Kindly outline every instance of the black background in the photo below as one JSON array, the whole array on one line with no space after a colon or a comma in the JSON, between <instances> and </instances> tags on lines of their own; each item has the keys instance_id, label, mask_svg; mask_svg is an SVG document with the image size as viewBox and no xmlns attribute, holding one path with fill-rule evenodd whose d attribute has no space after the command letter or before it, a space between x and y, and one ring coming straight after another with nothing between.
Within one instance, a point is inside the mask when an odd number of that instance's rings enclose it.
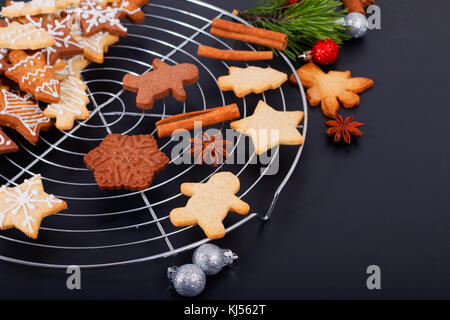
<instances>
[{"instance_id":1,"label":"black background","mask_svg":"<svg viewBox=\"0 0 450 320\"><path fill-rule=\"evenodd\" d=\"M450 139L448 121L450 117L448 63L450 56L448 2L443 0L428 2L416 0L377 1L382 11L382 29L371 31L362 39L346 43L333 70L351 70L354 76L365 76L375 80L375 86L361 95L361 105L355 109L339 111L345 116L353 114L357 121L365 122L363 137L350 146L334 145L325 135L324 117L319 108L309 110L309 129L304 151L299 164L282 194L272 217L266 224L254 219L215 244L234 250L240 257L235 265L208 279L207 288L198 298L205 299L330 299L450 298L450 215L449 184ZM0 263L0 298L76 298L179 299L166 280L166 267L190 262L192 251L172 257L120 268L83 271L81 291L67 291L65 270L52 270ZM382 271L381 290L367 290L366 285L366 267L374 264L380 266ZM228 10L243 9L254 5L257 1L215 0L210 3Z\"/></svg>"}]
</instances>

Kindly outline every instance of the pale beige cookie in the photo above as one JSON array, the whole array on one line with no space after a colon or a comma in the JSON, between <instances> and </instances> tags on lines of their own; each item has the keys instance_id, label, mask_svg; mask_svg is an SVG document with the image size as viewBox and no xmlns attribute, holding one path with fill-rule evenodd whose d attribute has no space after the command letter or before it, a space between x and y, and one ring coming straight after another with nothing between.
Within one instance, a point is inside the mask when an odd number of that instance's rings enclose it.
<instances>
[{"instance_id":1,"label":"pale beige cookie","mask_svg":"<svg viewBox=\"0 0 450 320\"><path fill-rule=\"evenodd\" d=\"M73 76L70 76L60 83L61 90L59 102L50 104L43 112L44 116L51 118L56 118L56 127L61 130L69 130L73 128L74 120L83 120L88 119L90 114L86 107L89 102L89 99L85 91L86 87L85 83L79 79Z\"/></svg>"},{"instance_id":2,"label":"pale beige cookie","mask_svg":"<svg viewBox=\"0 0 450 320\"><path fill-rule=\"evenodd\" d=\"M215 239L224 237L225 233L225 228L222 222L230 210L239 214L247 214L250 209L249 205L234 195L239 191L240 185L239 178L230 172L221 172L212 175L206 183L183 183L181 186L181 192L185 195L191 197L188 201L186 207L177 208L173 209L170 214L170 220L174 226L187 226L197 224L203 229L208 238Z\"/></svg>"},{"instance_id":3,"label":"pale beige cookie","mask_svg":"<svg viewBox=\"0 0 450 320\"><path fill-rule=\"evenodd\" d=\"M223 91L233 90L237 97L243 97L251 93L261 93L269 89L275 89L282 85L287 79L287 75L284 73L276 70L269 67L263 68L252 66L246 68L232 67L229 68L229 75L219 77L218 82L219 88Z\"/></svg>"},{"instance_id":4,"label":"pale beige cookie","mask_svg":"<svg viewBox=\"0 0 450 320\"><path fill-rule=\"evenodd\" d=\"M65 67L59 70L55 70L55 76L57 80L61 82L65 79L70 76L73 76L77 78L80 78L80 73L85 67L91 63L91 61L85 58L85 57L81 55L77 55L69 58L60 59L64 62Z\"/></svg>"},{"instance_id":5,"label":"pale beige cookie","mask_svg":"<svg viewBox=\"0 0 450 320\"><path fill-rule=\"evenodd\" d=\"M29 49L33 50L42 48L54 45L54 41L52 37L43 29L39 29L35 27L31 24L25 24L23 25L15 21L5 27L0 28L0 48L17 49Z\"/></svg>"},{"instance_id":6,"label":"pale beige cookie","mask_svg":"<svg viewBox=\"0 0 450 320\"><path fill-rule=\"evenodd\" d=\"M55 13L59 9L63 9L67 8L71 6L77 6L80 4L80 0L33 0L28 2L18 1L11 1L10 5L3 8L1 12L2 16L7 17L19 17L23 16L28 15L32 16L40 14L51 14Z\"/></svg>"},{"instance_id":7,"label":"pale beige cookie","mask_svg":"<svg viewBox=\"0 0 450 320\"><path fill-rule=\"evenodd\" d=\"M79 24L74 22L70 34L76 39L78 43L82 45L84 51L83 54L88 59L98 63L103 63L104 52L107 52L109 46L118 41L119 37L110 34L106 32L99 32L89 37L85 37Z\"/></svg>"},{"instance_id":8,"label":"pale beige cookie","mask_svg":"<svg viewBox=\"0 0 450 320\"><path fill-rule=\"evenodd\" d=\"M250 136L254 145L255 150L258 155L262 154L276 145L298 145L303 143L303 139L297 128L303 117L304 113L301 111L277 111L262 101L260 100L252 116L247 117L230 123L230 127L237 131Z\"/></svg>"},{"instance_id":9,"label":"pale beige cookie","mask_svg":"<svg viewBox=\"0 0 450 320\"><path fill-rule=\"evenodd\" d=\"M67 208L66 202L44 192L40 175L37 175L24 182L16 187L10 188L3 186L0 189L0 229L6 229L14 227L18 229L33 239L37 238L42 219L57 212Z\"/></svg>"}]
</instances>

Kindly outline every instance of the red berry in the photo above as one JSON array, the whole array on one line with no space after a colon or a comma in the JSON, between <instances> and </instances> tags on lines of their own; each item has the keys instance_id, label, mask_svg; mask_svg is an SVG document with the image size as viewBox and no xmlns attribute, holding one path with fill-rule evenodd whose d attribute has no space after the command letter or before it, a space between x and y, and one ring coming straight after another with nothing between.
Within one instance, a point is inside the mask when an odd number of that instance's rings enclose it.
<instances>
[{"instance_id":1,"label":"red berry","mask_svg":"<svg viewBox=\"0 0 450 320\"><path fill-rule=\"evenodd\" d=\"M334 63L337 59L339 54L339 48L335 41L331 39L324 40L320 40L313 46L311 51L311 55L315 62L320 64L327 65Z\"/></svg>"}]
</instances>

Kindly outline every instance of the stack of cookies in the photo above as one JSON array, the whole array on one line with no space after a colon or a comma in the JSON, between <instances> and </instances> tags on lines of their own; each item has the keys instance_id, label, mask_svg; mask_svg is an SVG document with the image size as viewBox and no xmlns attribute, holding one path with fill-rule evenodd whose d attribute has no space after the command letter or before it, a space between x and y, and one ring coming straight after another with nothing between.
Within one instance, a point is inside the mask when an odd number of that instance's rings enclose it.
<instances>
[{"instance_id":1,"label":"stack of cookies","mask_svg":"<svg viewBox=\"0 0 450 320\"><path fill-rule=\"evenodd\" d=\"M71 130L75 120L84 120L89 118L89 112L86 107L89 102L86 86L79 73L91 62L102 63L104 54L110 45L118 41L120 36L126 36L127 30L119 20L127 18L136 24L146 19L141 8L149 0L33 0L28 2L8 2L1 12L4 19L0 19L0 126L7 126L13 128L32 144L37 144L40 130L49 130L53 125L51 118L56 118L55 125L60 130ZM17 151L17 147L1 130L0 141L0 154ZM39 106L38 102L47 104L43 112Z\"/></svg>"}]
</instances>

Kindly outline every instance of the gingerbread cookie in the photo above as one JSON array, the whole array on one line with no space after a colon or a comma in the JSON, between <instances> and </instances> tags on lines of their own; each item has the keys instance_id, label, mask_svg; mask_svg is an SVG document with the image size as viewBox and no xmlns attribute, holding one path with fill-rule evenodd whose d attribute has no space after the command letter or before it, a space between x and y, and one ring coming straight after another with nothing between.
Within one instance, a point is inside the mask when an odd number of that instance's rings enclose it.
<instances>
[{"instance_id":1,"label":"gingerbread cookie","mask_svg":"<svg viewBox=\"0 0 450 320\"><path fill-rule=\"evenodd\" d=\"M19 84L20 89L33 95L37 100L50 103L57 102L59 101L60 86L59 81L56 80L53 68L45 63L45 58L41 51L31 55L27 55L23 50L18 50L16 51L12 51L9 55L9 59L12 65L13 66L6 70L5 75Z\"/></svg>"},{"instance_id":2,"label":"gingerbread cookie","mask_svg":"<svg viewBox=\"0 0 450 320\"><path fill-rule=\"evenodd\" d=\"M55 68L55 76L57 80L61 82L68 77L71 76L78 78L80 78L80 73L85 67L91 63L91 61L85 58L81 55L77 55L72 57L61 60L64 62L64 68L57 70Z\"/></svg>"},{"instance_id":3,"label":"gingerbread cookie","mask_svg":"<svg viewBox=\"0 0 450 320\"><path fill-rule=\"evenodd\" d=\"M170 220L174 226L180 227L198 224L203 230L208 238L215 239L224 237L225 233L225 229L222 222L230 210L239 214L247 214L250 209L249 205L235 196L240 187L240 182L237 176L230 172L219 172L210 177L206 183L183 183L181 186L181 193L190 197L185 207L177 208L173 209L170 213Z\"/></svg>"},{"instance_id":4,"label":"gingerbread cookie","mask_svg":"<svg viewBox=\"0 0 450 320\"><path fill-rule=\"evenodd\" d=\"M152 181L155 174L165 168L169 162L169 158L162 152L158 148L156 141L152 135L135 135L131 136L118 134L108 134L98 147L90 151L84 158L85 165L94 172L95 180L101 189L118 189L123 188L131 190L142 190L148 188Z\"/></svg>"},{"instance_id":5,"label":"gingerbread cookie","mask_svg":"<svg viewBox=\"0 0 450 320\"><path fill-rule=\"evenodd\" d=\"M119 19L116 18L117 10L110 7L105 7L91 0L82 0L80 4L80 8L75 8L73 11L77 16L80 21L82 31L84 36L87 37L91 36L99 32L106 32L113 35L120 36L125 36L127 33L127 28L122 25Z\"/></svg>"},{"instance_id":6,"label":"gingerbread cookie","mask_svg":"<svg viewBox=\"0 0 450 320\"><path fill-rule=\"evenodd\" d=\"M44 111L43 115L50 118L56 118L56 127L61 130L69 130L73 128L74 120L83 120L88 119L90 114L86 107L89 102L89 99L85 91L86 90L86 86L83 81L75 77L70 76L61 83L61 96L59 102L50 104Z\"/></svg>"},{"instance_id":7,"label":"gingerbread cookie","mask_svg":"<svg viewBox=\"0 0 450 320\"><path fill-rule=\"evenodd\" d=\"M45 29L53 39L55 43L53 46L49 46L43 49L43 52L45 52L47 65L54 65L57 60L63 57L77 55L83 53L83 47L70 34L70 30L73 20L72 16L69 15L63 18L51 20L27 16L27 22L38 28Z\"/></svg>"},{"instance_id":8,"label":"gingerbread cookie","mask_svg":"<svg viewBox=\"0 0 450 320\"><path fill-rule=\"evenodd\" d=\"M33 50L42 48L54 45L54 40L45 30L36 28L31 24L25 24L23 25L15 21L5 27L0 27L0 48L19 49L29 49Z\"/></svg>"},{"instance_id":9,"label":"gingerbread cookie","mask_svg":"<svg viewBox=\"0 0 450 320\"><path fill-rule=\"evenodd\" d=\"M240 98L245 96L250 93L261 93L269 89L275 89L281 86L287 79L287 75L284 73L276 70L269 67L263 68L252 66L246 68L232 67L229 68L229 75L220 77L218 79L219 88L223 91L233 90L236 96Z\"/></svg>"},{"instance_id":10,"label":"gingerbread cookie","mask_svg":"<svg viewBox=\"0 0 450 320\"><path fill-rule=\"evenodd\" d=\"M303 85L307 88L307 98L312 107L321 104L322 112L328 117L335 118L339 105L339 100L345 108L351 108L359 104L360 99L357 94L373 86L375 82L371 79L359 77L352 79L350 71L341 72L335 71L331 71L326 74L318 67L314 63L310 62L297 70L297 73ZM291 75L290 80L292 83L297 84L295 77Z\"/></svg>"},{"instance_id":11,"label":"gingerbread cookie","mask_svg":"<svg viewBox=\"0 0 450 320\"><path fill-rule=\"evenodd\" d=\"M32 16L42 14L48 14L55 13L59 9L63 9L67 8L71 6L78 6L81 0L33 0L28 2L18 1L11 1L7 6L3 8L1 12L2 16L9 17L16 17L29 15Z\"/></svg>"},{"instance_id":12,"label":"gingerbread cookie","mask_svg":"<svg viewBox=\"0 0 450 320\"><path fill-rule=\"evenodd\" d=\"M83 55L88 59L98 63L103 63L104 58L104 54L108 49L108 47L119 40L119 37L110 34L106 32L100 32L93 35L89 37L85 37L82 32L80 25L78 23L74 23L71 30L71 35L80 43L83 48Z\"/></svg>"},{"instance_id":13,"label":"gingerbread cookie","mask_svg":"<svg viewBox=\"0 0 450 320\"><path fill-rule=\"evenodd\" d=\"M304 115L302 111L277 111L262 101L260 100L252 116L247 117L233 122L230 125L231 128L242 133L250 136L252 140L255 150L258 155L262 154L277 145L298 145L303 143L303 139L297 128Z\"/></svg>"},{"instance_id":14,"label":"gingerbread cookie","mask_svg":"<svg viewBox=\"0 0 450 320\"><path fill-rule=\"evenodd\" d=\"M2 230L14 227L18 229L31 238L37 239L38 233L42 219L48 216L67 208L67 204L63 200L59 199L52 195L45 193L40 175L37 175L29 179L24 180L24 182L16 187L10 188L3 186L0 189L0 228Z\"/></svg>"},{"instance_id":15,"label":"gingerbread cookie","mask_svg":"<svg viewBox=\"0 0 450 320\"><path fill-rule=\"evenodd\" d=\"M4 73L10 66L9 62L8 57L9 50L4 48L0 48L0 75L3 75Z\"/></svg>"},{"instance_id":16,"label":"gingerbread cookie","mask_svg":"<svg viewBox=\"0 0 450 320\"><path fill-rule=\"evenodd\" d=\"M195 65L187 63L179 64L174 66L170 66L156 57L153 61L153 70L139 76L131 74L126 74L123 79L123 85L124 89L134 92L137 92L136 105L142 109L151 109L155 100L160 99L172 94L176 100L182 102L186 100L186 93L183 87L197 82L199 75L198 69Z\"/></svg>"},{"instance_id":17,"label":"gingerbread cookie","mask_svg":"<svg viewBox=\"0 0 450 320\"><path fill-rule=\"evenodd\" d=\"M18 147L3 131L1 127L0 128L0 154L3 154L16 152L18 151Z\"/></svg>"},{"instance_id":18,"label":"gingerbread cookie","mask_svg":"<svg viewBox=\"0 0 450 320\"><path fill-rule=\"evenodd\" d=\"M0 95L0 125L11 127L17 131L27 140L32 144L36 144L38 140L40 131L49 129L52 125L51 119L44 116L36 101L33 100L29 94L22 97L16 94L3 89L2 88Z\"/></svg>"},{"instance_id":19,"label":"gingerbread cookie","mask_svg":"<svg viewBox=\"0 0 450 320\"><path fill-rule=\"evenodd\" d=\"M142 23L145 19L145 13L140 9L150 1L148 0L121 0L120 2L112 3L112 7L117 9L117 18L122 19L127 18L134 23Z\"/></svg>"}]
</instances>

